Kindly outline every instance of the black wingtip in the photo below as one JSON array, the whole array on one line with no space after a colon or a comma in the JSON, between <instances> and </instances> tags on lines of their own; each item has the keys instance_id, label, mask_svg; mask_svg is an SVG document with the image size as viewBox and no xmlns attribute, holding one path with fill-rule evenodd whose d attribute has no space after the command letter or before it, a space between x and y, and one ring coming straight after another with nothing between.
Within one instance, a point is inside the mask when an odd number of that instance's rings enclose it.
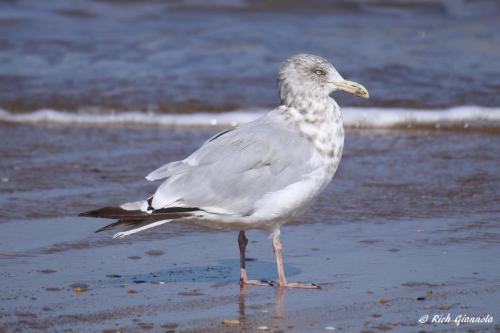
<instances>
[{"instance_id":1,"label":"black wingtip","mask_svg":"<svg viewBox=\"0 0 500 333\"><path fill-rule=\"evenodd\" d=\"M95 233L99 233L108 229L106 225L105 227L103 227L95 231Z\"/></svg>"},{"instance_id":2,"label":"black wingtip","mask_svg":"<svg viewBox=\"0 0 500 333\"><path fill-rule=\"evenodd\" d=\"M79 214L79 216L87 217L108 218L112 219L119 218L126 216L146 216L147 214L138 210L126 210L120 207L114 207L109 206L103 207L95 210L84 212Z\"/></svg>"},{"instance_id":3,"label":"black wingtip","mask_svg":"<svg viewBox=\"0 0 500 333\"><path fill-rule=\"evenodd\" d=\"M168 219L172 220L192 216L192 212L200 210L199 208L191 207L173 207L161 209L148 213L138 210L126 210L120 207L103 207L103 208L81 213L77 216L99 218L115 219L118 220L95 231L97 233L111 229L115 227L122 226L131 227L143 224L146 225L158 221Z\"/></svg>"},{"instance_id":4,"label":"black wingtip","mask_svg":"<svg viewBox=\"0 0 500 333\"><path fill-rule=\"evenodd\" d=\"M104 214L101 214L101 210L99 209L100 210L95 210L83 212L79 213L78 216L83 217L107 217L105 216L101 216Z\"/></svg>"}]
</instances>

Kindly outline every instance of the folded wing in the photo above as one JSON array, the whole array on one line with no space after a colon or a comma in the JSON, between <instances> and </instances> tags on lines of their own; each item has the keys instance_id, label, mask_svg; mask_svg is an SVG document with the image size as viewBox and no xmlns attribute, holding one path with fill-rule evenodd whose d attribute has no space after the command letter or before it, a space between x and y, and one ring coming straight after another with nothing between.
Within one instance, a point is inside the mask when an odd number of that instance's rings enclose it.
<instances>
[{"instance_id":1,"label":"folded wing","mask_svg":"<svg viewBox=\"0 0 500 333\"><path fill-rule=\"evenodd\" d=\"M272 114L229 131L222 132L212 138L185 160L167 164L148 175L149 181L168 177L159 187L153 197L151 206L154 210L170 207L197 207L211 213L246 216L251 214L256 209L255 204L268 193L279 191L291 184L298 182L315 169L308 161L312 158L313 152L309 141L300 135L284 121Z\"/></svg>"}]
</instances>

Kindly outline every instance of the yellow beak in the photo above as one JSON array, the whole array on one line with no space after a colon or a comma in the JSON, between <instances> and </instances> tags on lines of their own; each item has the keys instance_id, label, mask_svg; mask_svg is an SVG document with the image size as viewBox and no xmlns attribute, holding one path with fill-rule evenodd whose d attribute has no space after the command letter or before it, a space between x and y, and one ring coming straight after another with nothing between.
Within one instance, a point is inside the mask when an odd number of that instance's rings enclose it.
<instances>
[{"instance_id":1,"label":"yellow beak","mask_svg":"<svg viewBox=\"0 0 500 333\"><path fill-rule=\"evenodd\" d=\"M343 81L334 83L337 89L357 96L369 99L369 94L367 89L362 85L358 83L351 81L345 80Z\"/></svg>"}]
</instances>

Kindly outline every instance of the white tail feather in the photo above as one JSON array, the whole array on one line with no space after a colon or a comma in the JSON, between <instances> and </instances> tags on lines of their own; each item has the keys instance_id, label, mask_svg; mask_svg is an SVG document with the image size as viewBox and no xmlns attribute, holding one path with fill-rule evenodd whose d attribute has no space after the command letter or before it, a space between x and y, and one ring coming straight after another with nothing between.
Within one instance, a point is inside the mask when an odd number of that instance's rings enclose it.
<instances>
[{"instance_id":1,"label":"white tail feather","mask_svg":"<svg viewBox=\"0 0 500 333\"><path fill-rule=\"evenodd\" d=\"M141 227L133 229L123 232L116 233L113 237L113 239L120 238L122 238L141 231L158 226L172 221L173 220L161 220L163 221L158 221Z\"/></svg>"},{"instance_id":2,"label":"white tail feather","mask_svg":"<svg viewBox=\"0 0 500 333\"><path fill-rule=\"evenodd\" d=\"M127 210L139 210L145 212L147 211L148 204L147 200L140 200L140 201L125 203L120 206L120 208Z\"/></svg>"}]
</instances>

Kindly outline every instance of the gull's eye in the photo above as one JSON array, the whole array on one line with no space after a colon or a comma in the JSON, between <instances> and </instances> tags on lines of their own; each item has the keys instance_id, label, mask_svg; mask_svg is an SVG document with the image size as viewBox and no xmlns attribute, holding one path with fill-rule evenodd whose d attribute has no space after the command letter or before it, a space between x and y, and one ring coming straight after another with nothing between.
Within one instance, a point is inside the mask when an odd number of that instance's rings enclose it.
<instances>
[{"instance_id":1,"label":"gull's eye","mask_svg":"<svg viewBox=\"0 0 500 333\"><path fill-rule=\"evenodd\" d=\"M321 69L315 69L314 72L316 75L325 75L325 72Z\"/></svg>"}]
</instances>

